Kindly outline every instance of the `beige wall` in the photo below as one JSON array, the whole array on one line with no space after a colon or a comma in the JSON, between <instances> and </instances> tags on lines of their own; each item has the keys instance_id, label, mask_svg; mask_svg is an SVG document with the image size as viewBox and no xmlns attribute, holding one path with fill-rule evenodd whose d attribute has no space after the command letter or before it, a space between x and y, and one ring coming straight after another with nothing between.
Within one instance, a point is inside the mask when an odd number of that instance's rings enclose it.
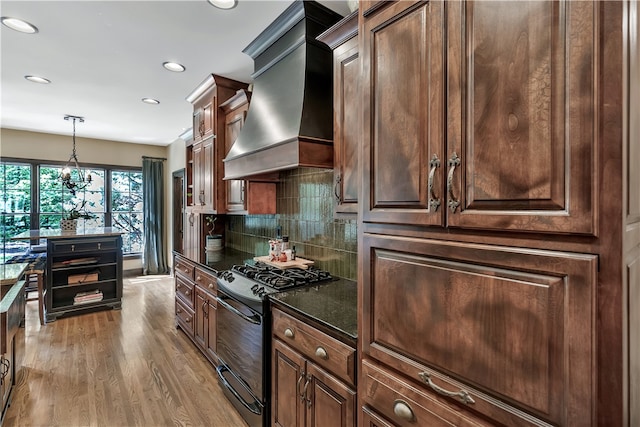
<instances>
[{"instance_id":1,"label":"beige wall","mask_svg":"<svg viewBox=\"0 0 640 427\"><path fill-rule=\"evenodd\" d=\"M165 163L165 186L166 190L165 205L166 226L164 239L166 243L168 262L171 263L171 253L172 247L169 236L173 225L171 215L171 172L181 167L173 167L173 163L180 162L184 168L185 160L184 140L179 139L169 146L162 146L126 143L113 141L76 137L76 152L80 163L142 167L142 156L159 157L168 159ZM72 150L72 136L30 132L2 128L0 132L0 157L40 160L50 160L66 162L69 158ZM133 260L124 262L124 270L141 268L142 264L140 260ZM182 156L178 159L173 159L169 156L175 151L176 156ZM177 150L180 145L183 150Z\"/></svg>"},{"instance_id":2,"label":"beige wall","mask_svg":"<svg viewBox=\"0 0 640 427\"><path fill-rule=\"evenodd\" d=\"M2 128L0 132L0 157L11 157L29 159L67 161L72 151L72 136L30 132ZM81 163L103 164L142 167L142 155L154 157L167 157L167 147L154 145L134 144L113 141L76 137L76 153Z\"/></svg>"}]
</instances>

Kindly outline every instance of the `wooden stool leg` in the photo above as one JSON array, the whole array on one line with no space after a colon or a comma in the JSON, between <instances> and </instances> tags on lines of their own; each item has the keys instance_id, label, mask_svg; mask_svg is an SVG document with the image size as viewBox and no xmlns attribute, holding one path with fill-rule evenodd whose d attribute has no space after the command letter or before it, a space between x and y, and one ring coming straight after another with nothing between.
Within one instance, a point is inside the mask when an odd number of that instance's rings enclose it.
<instances>
[{"instance_id":1,"label":"wooden stool leg","mask_svg":"<svg viewBox=\"0 0 640 427\"><path fill-rule=\"evenodd\" d=\"M44 309L44 292L43 273L39 273L37 276L38 296L38 307L40 322L41 326L46 324Z\"/></svg>"}]
</instances>

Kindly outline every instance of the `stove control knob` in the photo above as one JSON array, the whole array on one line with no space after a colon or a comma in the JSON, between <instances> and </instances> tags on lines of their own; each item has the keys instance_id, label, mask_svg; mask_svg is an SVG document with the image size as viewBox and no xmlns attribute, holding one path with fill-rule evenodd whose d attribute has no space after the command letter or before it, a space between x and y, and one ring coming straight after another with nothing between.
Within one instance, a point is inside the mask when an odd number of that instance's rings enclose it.
<instances>
[{"instance_id":1,"label":"stove control knob","mask_svg":"<svg viewBox=\"0 0 640 427\"><path fill-rule=\"evenodd\" d=\"M254 293L254 294L258 292L259 286L260 285L256 284L252 286L251 289Z\"/></svg>"}]
</instances>

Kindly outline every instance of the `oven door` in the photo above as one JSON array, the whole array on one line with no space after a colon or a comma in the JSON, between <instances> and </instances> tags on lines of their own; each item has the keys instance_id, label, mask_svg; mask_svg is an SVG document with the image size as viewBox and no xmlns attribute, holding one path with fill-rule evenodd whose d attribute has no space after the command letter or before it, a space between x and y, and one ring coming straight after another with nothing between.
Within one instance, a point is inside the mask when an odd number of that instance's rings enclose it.
<instances>
[{"instance_id":1,"label":"oven door","mask_svg":"<svg viewBox=\"0 0 640 427\"><path fill-rule=\"evenodd\" d=\"M263 330L264 324L262 316L244 304L227 295L219 289L216 299L218 304L217 315L217 353L223 364L239 379L246 384L251 392L259 401L263 402L265 397L263 393ZM236 390L239 394L242 390Z\"/></svg>"}]
</instances>

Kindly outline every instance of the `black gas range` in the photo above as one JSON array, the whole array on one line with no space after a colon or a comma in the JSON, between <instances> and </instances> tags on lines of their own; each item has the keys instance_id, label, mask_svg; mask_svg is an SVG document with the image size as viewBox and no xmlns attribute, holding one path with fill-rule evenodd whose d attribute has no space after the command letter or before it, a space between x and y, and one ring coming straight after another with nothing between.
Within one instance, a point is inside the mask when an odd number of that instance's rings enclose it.
<instances>
[{"instance_id":1,"label":"black gas range","mask_svg":"<svg viewBox=\"0 0 640 427\"><path fill-rule=\"evenodd\" d=\"M222 272L218 275L218 286L222 291L244 303L261 314L264 309L262 303L268 295L287 289L330 280L332 276L327 272L310 265L306 269L300 268L293 268L283 269L261 262L253 264L235 265L230 269Z\"/></svg>"},{"instance_id":2,"label":"black gas range","mask_svg":"<svg viewBox=\"0 0 640 427\"><path fill-rule=\"evenodd\" d=\"M226 395L245 419L249 425L263 427L269 425L270 357L271 323L269 312L268 295L287 289L333 280L332 276L327 272L311 266L305 269L299 268L282 269L260 262L253 264L236 265L218 275L217 317L216 340L219 363L217 371Z\"/></svg>"}]
</instances>

